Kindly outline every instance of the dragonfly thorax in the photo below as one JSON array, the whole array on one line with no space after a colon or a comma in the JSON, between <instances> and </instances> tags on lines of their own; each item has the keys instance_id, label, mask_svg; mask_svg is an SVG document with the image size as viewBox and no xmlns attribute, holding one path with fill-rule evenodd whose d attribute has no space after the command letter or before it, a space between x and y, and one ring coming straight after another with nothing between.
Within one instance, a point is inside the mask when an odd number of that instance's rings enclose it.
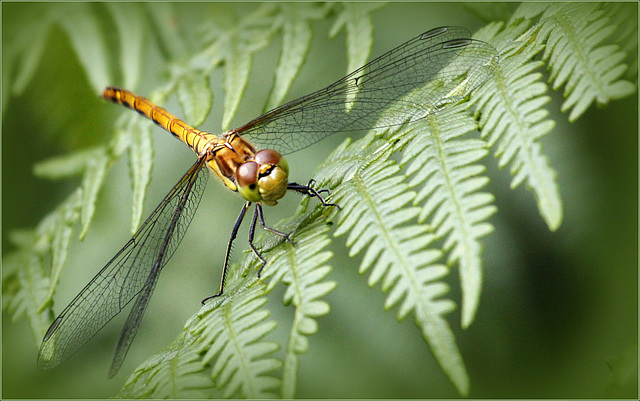
<instances>
[{"instance_id":1,"label":"dragonfly thorax","mask_svg":"<svg viewBox=\"0 0 640 401\"><path fill-rule=\"evenodd\" d=\"M283 197L287 190L288 176L289 169L286 161L278 152L268 149L263 149L256 153L254 159L241 164L236 171L235 180L237 184L238 190L243 197L249 201L254 202L262 202L271 206L276 205L278 200Z\"/></svg>"},{"instance_id":2,"label":"dragonfly thorax","mask_svg":"<svg viewBox=\"0 0 640 401\"><path fill-rule=\"evenodd\" d=\"M204 151L210 155L207 165L224 183L230 189L238 192L246 199L251 202L262 202L271 206L276 205L278 200L283 197L287 190L289 168L285 159L276 151L268 149L264 149L256 152L255 148L233 130L225 134L210 145L209 149Z\"/></svg>"}]
</instances>

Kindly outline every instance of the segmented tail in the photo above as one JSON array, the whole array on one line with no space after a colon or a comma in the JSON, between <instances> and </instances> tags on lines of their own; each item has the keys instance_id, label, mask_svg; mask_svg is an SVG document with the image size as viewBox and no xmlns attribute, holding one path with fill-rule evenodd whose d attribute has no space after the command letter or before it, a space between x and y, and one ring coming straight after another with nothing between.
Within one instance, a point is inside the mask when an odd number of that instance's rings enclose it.
<instances>
[{"instance_id":1,"label":"segmented tail","mask_svg":"<svg viewBox=\"0 0 640 401\"><path fill-rule=\"evenodd\" d=\"M193 128L168 112L164 108L157 106L147 99L141 96L136 95L129 91L115 87L108 87L102 92L102 97L107 100L120 104L135 111L151 120L156 124L169 132L177 138L187 144L196 154L200 154L203 145L214 136L212 134Z\"/></svg>"}]
</instances>

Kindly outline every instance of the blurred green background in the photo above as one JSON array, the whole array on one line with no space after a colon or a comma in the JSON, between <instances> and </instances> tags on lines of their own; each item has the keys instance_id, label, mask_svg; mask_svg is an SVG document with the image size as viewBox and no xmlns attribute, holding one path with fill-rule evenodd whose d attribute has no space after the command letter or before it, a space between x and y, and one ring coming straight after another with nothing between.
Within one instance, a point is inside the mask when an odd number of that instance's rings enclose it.
<instances>
[{"instance_id":1,"label":"blurred green background","mask_svg":"<svg viewBox=\"0 0 640 401\"><path fill-rule=\"evenodd\" d=\"M477 318L469 329L461 330L459 311L448 316L456 336L471 379L471 397L594 398L609 396L637 397L637 372L626 385L607 391L611 373L606 360L626 361L637 367L637 289L638 102L635 95L600 108L593 107L575 123L567 123L567 116L559 112L562 97L552 92L551 116L557 123L553 133L542 140L545 152L556 171L566 214L558 232L550 232L539 215L532 194L522 187L511 191L508 171L497 169L494 157L484 159L492 180L487 190L495 194L499 212L490 219L496 231L485 239L483 293ZM200 308L200 300L217 290L226 241L242 201L212 178L196 216L179 250L164 271L139 333L119 374L112 380L105 379L114 344L125 317L121 315L62 367L45 373L35 367L39 339L34 339L26 321L3 314L2 398L103 398L115 395L131 371L177 336L186 320ZM300 357L299 397L420 398L457 396L456 392L431 355L410 318L398 324L394 311L383 312L384 295L378 287L371 289L357 272L359 258L349 258L342 236L334 240L331 279L339 284L328 298L333 312L319 320L319 333L310 338L311 352ZM56 27L51 33L34 78L20 96L3 93L2 152L2 211L3 255L14 250L6 235L13 230L33 227L80 184L80 179L53 182L34 177L33 163L106 142L122 109L104 101L92 90L64 31ZM126 156L109 171L99 197L95 219L84 242L77 242L75 233L56 296L56 311L60 311L130 237L131 191ZM474 31L484 24L458 3L390 4L372 13L374 32L373 57L418 34L439 25L462 25ZM295 98L331 83L346 74L345 32L331 39L327 35L336 17L312 22L313 37L307 61L286 99ZM153 175L145 206L146 216L193 162L191 151L158 128L154 128ZM277 36L272 44L255 56L248 87L231 126L239 125L260 114L268 95L282 44ZM294 181L306 181L315 167L344 137L337 135L288 158ZM145 49L142 81L136 91L145 96L157 86L163 69L157 48ZM12 40L15 23L42 4L2 4L3 41ZM210 77L215 96L213 110L201 129L220 132L224 73L218 68ZM176 5L178 22L199 21L216 12L217 4ZM274 337L286 335L291 311L281 305L282 288L269 295L273 318L282 322ZM267 209L268 223L287 216L300 199L290 196L281 207ZM448 278L452 289L451 298L459 302L457 271ZM181 113L175 97L164 106L180 117ZM235 254L246 248L245 231L240 233ZM3 73L3 91L12 78ZM237 5L239 12L255 5ZM91 4L99 13L101 4Z\"/></svg>"}]
</instances>

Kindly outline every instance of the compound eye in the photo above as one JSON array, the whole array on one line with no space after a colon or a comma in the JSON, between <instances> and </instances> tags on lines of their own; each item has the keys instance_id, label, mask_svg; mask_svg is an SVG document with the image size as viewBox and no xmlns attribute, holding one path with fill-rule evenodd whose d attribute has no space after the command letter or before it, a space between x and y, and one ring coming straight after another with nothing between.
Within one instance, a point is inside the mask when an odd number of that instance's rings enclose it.
<instances>
[{"instance_id":1,"label":"compound eye","mask_svg":"<svg viewBox=\"0 0 640 401\"><path fill-rule=\"evenodd\" d=\"M269 149L263 149L258 151L255 155L254 160L259 164L270 164L277 165L282 157L279 153L273 150Z\"/></svg>"},{"instance_id":2,"label":"compound eye","mask_svg":"<svg viewBox=\"0 0 640 401\"><path fill-rule=\"evenodd\" d=\"M286 172L287 176L289 172L288 164L286 161L277 151L269 149L262 149L255 154L254 160L261 166L274 166L282 169Z\"/></svg>"},{"instance_id":3,"label":"compound eye","mask_svg":"<svg viewBox=\"0 0 640 401\"><path fill-rule=\"evenodd\" d=\"M236 172L236 181L239 193L247 200L253 202L259 202L261 199L258 186L258 179L259 165L254 161L250 161L240 165Z\"/></svg>"}]
</instances>

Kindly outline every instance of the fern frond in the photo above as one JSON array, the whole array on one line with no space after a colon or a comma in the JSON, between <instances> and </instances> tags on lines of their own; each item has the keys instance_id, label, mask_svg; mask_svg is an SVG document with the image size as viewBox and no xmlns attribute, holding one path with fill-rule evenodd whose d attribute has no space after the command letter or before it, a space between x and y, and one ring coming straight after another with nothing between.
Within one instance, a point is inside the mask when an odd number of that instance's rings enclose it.
<instances>
[{"instance_id":1,"label":"fern frond","mask_svg":"<svg viewBox=\"0 0 640 401\"><path fill-rule=\"evenodd\" d=\"M630 64L625 77L631 82L637 81L638 69L638 4L630 2L626 3L622 2L606 2L603 6L607 17L611 20L611 24L617 28L614 34L614 43L618 43L621 49L627 56L625 62Z\"/></svg>"},{"instance_id":2,"label":"fern frond","mask_svg":"<svg viewBox=\"0 0 640 401\"><path fill-rule=\"evenodd\" d=\"M129 155L129 168L133 191L132 198L133 208L132 206L131 229L132 234L136 231L142 219L144 202L146 196L146 192L151 180L151 174L153 166L153 153L151 124L144 120L132 115L128 119L128 123L125 130L121 135L126 135L130 138ZM88 221L82 226L88 228ZM97 199L92 199L94 204Z\"/></svg>"},{"instance_id":3,"label":"fern frond","mask_svg":"<svg viewBox=\"0 0 640 401\"><path fill-rule=\"evenodd\" d=\"M264 3L247 15L241 17L232 12L227 13L223 16L213 14L216 23L210 23L202 27L204 43L208 43L206 48L197 54L194 58L198 63L206 66L205 72L210 72L223 61L225 66L224 83L225 94L224 105L224 114L222 120L222 130L227 129L238 107L247 84L252 64L253 54L268 45L270 39L275 32L274 24L275 20L274 13L277 9L274 3Z\"/></svg>"},{"instance_id":4,"label":"fern frond","mask_svg":"<svg viewBox=\"0 0 640 401\"><path fill-rule=\"evenodd\" d=\"M166 83L148 96L154 102L162 106L170 95L177 93L186 120L195 125L203 121L211 109L212 97L208 76L221 62L225 62L226 76L225 121L230 121L241 97L249 72L251 55L266 46L281 24L276 22L274 5L262 5L241 19L241 23L229 26L229 15L219 16L220 25L211 24L210 20L204 21L197 30L203 33L199 43L200 49L192 54L184 53L189 49L181 33L169 22L176 15L171 4L159 4L147 9L148 13L143 13L136 5L115 4L106 6L114 17L126 15L124 20L117 19L115 31L119 32L123 74L126 81L136 83L139 72L133 66L140 65L140 41L151 39L146 36L142 39L138 28L146 24L164 27L158 33L159 45L165 52L169 73ZM42 162L36 170L43 176L57 179L74 175L82 175L80 225L79 239L83 239L92 221L99 192L110 167L128 150L133 193L131 231L134 232L142 220L146 190L150 182L153 165L150 123L125 110L115 129L115 134L109 144L80 153L75 157L60 158ZM67 10L71 6L46 8L46 24L38 25L43 29L36 29L37 36L22 35L25 44L38 38L38 43L45 41L49 26L59 23L67 33L76 53L86 69L97 92L107 85L113 83L105 66L110 65L104 58L110 53L101 47L106 41L97 23L87 26L85 22L97 19L95 6L83 5ZM25 62L29 62L19 80L20 85L26 85L33 75L26 72L34 70L40 53L35 52L21 57ZM312 18L318 17L318 7L300 7L298 11ZM127 22L136 27L125 41ZM92 49L83 44L88 42L101 44ZM56 278L51 281L51 294L56 289ZM296 71L288 70L292 76L281 77L292 80ZM16 57L22 56L17 47L12 54ZM101 55L92 60L92 54L97 50ZM91 62L100 64L99 68L92 68ZM140 21L148 15L153 21ZM75 19L83 19L83 23L74 24ZM246 67L240 69L238 62ZM33 46L37 50L43 46ZM284 96L285 90L278 96Z\"/></svg>"},{"instance_id":5,"label":"fern frond","mask_svg":"<svg viewBox=\"0 0 640 401\"><path fill-rule=\"evenodd\" d=\"M213 94L210 88L208 75L199 70L188 70L173 71L177 75L173 78L177 83L176 91L181 108L184 115L184 119L194 126L199 126L204 122L210 111L213 104Z\"/></svg>"},{"instance_id":6,"label":"fern frond","mask_svg":"<svg viewBox=\"0 0 640 401\"><path fill-rule=\"evenodd\" d=\"M24 90L33 78L45 49L46 41L54 22L46 10L43 18L34 19L32 18L25 18L28 13L22 14L18 20L5 22L3 27L7 28L7 35L11 35L12 32L18 32L15 37L5 37L3 45L3 55L5 74L10 77L15 69L15 77L4 84L3 97L3 112L8 99L8 94L18 95L22 94ZM20 25L20 29L10 29L10 24Z\"/></svg>"},{"instance_id":7,"label":"fern frond","mask_svg":"<svg viewBox=\"0 0 640 401\"><path fill-rule=\"evenodd\" d=\"M175 399L196 398L212 398L211 390L215 384L206 373L200 357L194 344L194 338L185 332L170 346L141 365L136 370L129 378L116 398L132 399L149 398L171 398Z\"/></svg>"},{"instance_id":8,"label":"fern frond","mask_svg":"<svg viewBox=\"0 0 640 401\"><path fill-rule=\"evenodd\" d=\"M281 241L279 246L265 253L269 261L263 272L263 278L272 277L267 288L272 289L279 281L287 285L283 300L285 305L292 305L295 309L290 333L285 352L282 381L282 398L293 398L295 394L298 366L298 355L306 353L309 348L307 337L317 332L318 324L315 319L328 313L330 309L329 304L322 299L335 288L336 282L325 280L332 269L325 264L332 254L324 250L330 242L327 234L329 227L323 220L320 213L325 206L318 206L310 213L299 213L277 226L278 230L289 233L295 233L292 238L294 245Z\"/></svg>"},{"instance_id":9,"label":"fern frond","mask_svg":"<svg viewBox=\"0 0 640 401\"><path fill-rule=\"evenodd\" d=\"M415 193L410 191L397 164L388 159L394 149L387 140L371 141L371 134L362 140L369 145L363 149L359 141L354 143L346 153L361 153L354 159L348 160L341 165L336 164L344 157L342 151L333 153L324 165L329 167L320 170L317 176L325 178L337 168L341 168L349 174L339 186L335 188L333 201L341 205L336 235L348 233L347 245L351 247L350 256L365 251L359 272L371 271L368 282L371 287L382 280L381 290L389 293L384 305L387 310L399 303L398 318L402 319L411 313L437 361L461 394L466 394L468 390L468 377L452 332L443 316L455 308L452 301L440 298L448 291L448 286L440 280L448 273L448 269L437 262L442 253L438 250L429 248L434 239L428 226L409 223L417 217L421 209L407 205L415 198ZM354 160L362 161L354 166Z\"/></svg>"},{"instance_id":10,"label":"fern frond","mask_svg":"<svg viewBox=\"0 0 640 401\"><path fill-rule=\"evenodd\" d=\"M418 219L422 221L429 217L437 237L445 239L443 250L449 252L448 263L452 265L457 263L459 267L462 292L462 326L467 327L472 321L478 307L482 282L481 238L491 232L494 228L486 221L496 210L493 201L493 195L478 191L488 183L488 178L483 175L485 167L475 163L488 153L487 146L483 140L475 139L459 139L464 135L477 129L477 125L474 119L464 113L469 105L463 104L429 116L426 120L411 127L412 139L403 155L403 164L408 163L406 174L413 177L408 186L424 185L413 203L423 205Z\"/></svg>"},{"instance_id":11,"label":"fern frond","mask_svg":"<svg viewBox=\"0 0 640 401\"><path fill-rule=\"evenodd\" d=\"M79 152L74 155L46 160L35 166L34 173L39 176L51 179L58 179L78 175L82 175L82 184L69 198L58 206L49 216L42 220L37 230L36 244L23 252L32 252L32 258L40 258L50 266L50 278L47 283L48 293L36 309L39 316L45 307L52 308L51 300L57 286L59 276L66 259L66 251L69 245L74 226L79 217L81 225L79 239L84 238L94 215L98 194L108 169L123 153L129 146L129 134L140 132L133 129L141 122L137 121L130 124L128 131L116 136L111 146L102 146ZM44 26L59 24L67 34L74 49L85 69L94 88L98 92L111 81L110 74L106 67L109 63L105 57L109 54L103 46L105 41L96 21L95 9L89 5L84 4L77 6L44 7L45 21ZM137 226L141 218L144 193L150 176L151 162L149 155L150 144L142 134L132 135L134 142L131 163L134 191L133 225ZM31 54L25 70L30 71L32 63L38 62L39 54ZM49 30L37 29L38 41L45 40ZM25 73L20 80L20 85L26 85L33 75ZM118 14L121 10L116 5L110 5L111 12ZM135 20L139 13L133 13L127 18L130 22ZM129 66L128 76L135 75ZM50 250L43 253L42 246ZM125 60L134 64L136 60Z\"/></svg>"},{"instance_id":12,"label":"fern frond","mask_svg":"<svg viewBox=\"0 0 640 401\"><path fill-rule=\"evenodd\" d=\"M18 285L15 293L10 296L6 308L17 318L22 315L26 316L30 323L36 344L41 341L52 317L51 307L53 294L63 266L67 257L67 253L74 227L79 218L79 212L81 200L81 190L76 190L50 214L44 218L32 234L13 236L13 242L19 249L3 258L3 264L7 263L8 271L14 270L15 274L3 276L3 288L10 284L4 280L14 281Z\"/></svg>"},{"instance_id":13,"label":"fern frond","mask_svg":"<svg viewBox=\"0 0 640 401\"><path fill-rule=\"evenodd\" d=\"M141 4L129 3L105 3L106 8L111 14L117 30L120 48L120 59L127 61L120 63L123 86L132 90L136 88L140 79L145 48L145 34L147 27L145 22L144 11Z\"/></svg>"},{"instance_id":14,"label":"fern frond","mask_svg":"<svg viewBox=\"0 0 640 401\"><path fill-rule=\"evenodd\" d=\"M347 48L348 64L346 73L350 73L365 64L370 54L373 42L373 26L370 13L384 6L384 3L370 3L362 2L350 3L346 2L344 3L338 3L342 9L338 14L337 18L330 31L329 36L334 38L344 27L347 35Z\"/></svg>"},{"instance_id":15,"label":"fern frond","mask_svg":"<svg viewBox=\"0 0 640 401\"><path fill-rule=\"evenodd\" d=\"M53 17L67 33L77 55L84 68L93 89L96 93L100 93L104 87L114 81L108 68L110 63L106 56L110 53L107 50L104 35L99 29L99 25L96 15L92 10L90 4L83 4L80 6L63 3L50 8Z\"/></svg>"},{"instance_id":16,"label":"fern frond","mask_svg":"<svg viewBox=\"0 0 640 401\"><path fill-rule=\"evenodd\" d=\"M272 276L268 288L258 282L255 273L259 263L252 253L247 255L244 268L230 268L225 294L210 301L185 329L187 334L182 334L170 348L152 357L136 370L119 396L124 398L138 396L165 398L169 396L186 397L181 391L186 387L160 385L166 381L202 384L201 373L207 363L213 365L212 376L226 397L236 396L253 397L271 395L280 388L283 396L294 397L297 377L297 355L308 351L308 336L317 332L316 318L329 312L329 305L321 299L334 289L336 283L324 280L331 269L324 264L331 256L329 252L323 251L330 241L327 236L328 226L320 219L319 207L310 213L302 212L276 226L278 230L293 233L294 246L272 234L262 236L266 241L257 240L256 244L263 249L262 254L269 261L262 274L263 280ZM261 340L275 328L275 323L266 320L268 313L263 307L267 299L262 295L280 282L288 284L283 301L296 307L287 347L284 366L271 356L278 346ZM266 374L283 367L282 381ZM178 371L184 361L188 366Z\"/></svg>"},{"instance_id":17,"label":"fern frond","mask_svg":"<svg viewBox=\"0 0 640 401\"><path fill-rule=\"evenodd\" d=\"M622 63L626 56L616 44L602 44L616 29L606 16L601 4L595 3L556 3L548 6L539 19L539 33L536 38L539 44L546 44L543 60L547 60L554 91L564 84L565 88L564 95L566 99L561 108L563 112L571 109L568 121L575 121L595 101L601 106L612 100L627 96L635 91L635 84L619 78L625 73L627 66Z\"/></svg>"},{"instance_id":18,"label":"fern frond","mask_svg":"<svg viewBox=\"0 0 640 401\"><path fill-rule=\"evenodd\" d=\"M81 209L81 228L80 239L84 238L94 213L98 192L101 187L107 167L115 160L109 156L104 146L98 147L78 152L62 157L56 157L42 161L36 164L33 169L35 175L42 178L53 179L58 179L72 177L78 175L82 175L82 186L78 189L82 196Z\"/></svg>"},{"instance_id":19,"label":"fern frond","mask_svg":"<svg viewBox=\"0 0 640 401\"><path fill-rule=\"evenodd\" d=\"M152 137L150 130L151 123L134 115L125 115L116 123L115 134L110 144L93 148L62 157L56 157L42 161L34 166L34 174L42 178L55 179L65 178L78 175L82 175L82 184L80 190L82 194L81 213L81 227L79 238L83 239L86 234L94 215L96 202L107 171L123 154L125 150L129 150L130 158L129 163L133 189L132 233L136 230L142 217L143 207L146 191L149 184L153 158Z\"/></svg>"},{"instance_id":20,"label":"fern frond","mask_svg":"<svg viewBox=\"0 0 640 401\"><path fill-rule=\"evenodd\" d=\"M276 16L277 21L274 25L281 26L282 34L282 52L274 76L274 82L270 94L263 111L267 111L281 104L295 78L298 74L306 57L312 38L311 21L319 19L326 14L327 7L316 3L279 3L280 13Z\"/></svg>"},{"instance_id":21,"label":"fern frond","mask_svg":"<svg viewBox=\"0 0 640 401\"><path fill-rule=\"evenodd\" d=\"M510 26L502 33L495 35L497 25L490 26L478 37L491 42L497 47L500 54L500 60L493 79L487 82L478 92L476 105L479 112L482 136L488 139L489 145L495 148L495 154L499 159L500 168L510 163L513 177L510 187L515 188L523 182L533 191L536 198L539 211L551 230L557 229L562 221L562 203L557 185L555 171L550 167L538 141L552 130L555 123L547 118L548 112L544 107L551 99L545 95L546 86L542 81L542 74L534 71L543 65L540 61L530 61L536 54L542 50L542 46L530 43L532 30L522 32L528 27L525 23ZM519 36L517 40L508 39Z\"/></svg>"},{"instance_id":22,"label":"fern frond","mask_svg":"<svg viewBox=\"0 0 640 401\"><path fill-rule=\"evenodd\" d=\"M269 312L264 307L266 301L264 285L256 284L249 287L242 287L236 291L228 289L225 294L209 302L198 315L200 319L190 329L197 338L199 352L204 353L202 363L212 363L212 377L218 388L223 390L223 397L235 397L258 398L269 396L280 386L280 380L272 375L272 372L280 368L282 363L271 356L279 346L275 343L264 341L264 337L275 329L276 325L274 321L268 320Z\"/></svg>"},{"instance_id":23,"label":"fern frond","mask_svg":"<svg viewBox=\"0 0 640 401\"><path fill-rule=\"evenodd\" d=\"M29 232L20 234L21 239L16 240L17 234L12 235L14 245L19 246L17 250L3 258L3 310L13 315L14 321L25 315L28 320L35 342L39 343L50 323L50 314L39 311L49 292L50 284L50 279L45 273L43 262L30 248L34 245L35 233Z\"/></svg>"},{"instance_id":24,"label":"fern frond","mask_svg":"<svg viewBox=\"0 0 640 401\"><path fill-rule=\"evenodd\" d=\"M36 163L33 167L33 173L36 177L53 180L74 177L82 174L86 168L88 160L99 157L103 151L103 147L95 147L64 155L50 158Z\"/></svg>"}]
</instances>

